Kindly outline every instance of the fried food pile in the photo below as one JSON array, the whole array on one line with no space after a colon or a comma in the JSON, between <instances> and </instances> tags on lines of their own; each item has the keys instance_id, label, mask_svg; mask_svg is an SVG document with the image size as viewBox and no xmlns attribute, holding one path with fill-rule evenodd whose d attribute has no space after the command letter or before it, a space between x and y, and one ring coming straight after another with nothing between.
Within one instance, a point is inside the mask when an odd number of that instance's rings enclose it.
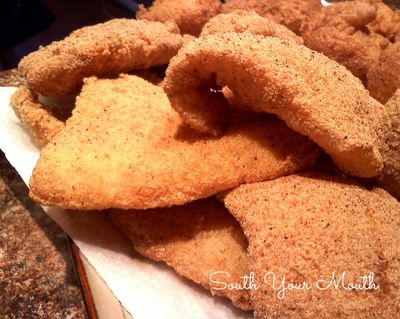
<instances>
[{"instance_id":1,"label":"fried food pile","mask_svg":"<svg viewBox=\"0 0 400 319\"><path fill-rule=\"evenodd\" d=\"M240 9L253 11L264 17L270 18L272 20L287 27L294 32L298 34L302 22L307 16L311 15L322 7L320 0L291 0L293 1L277 0L273 1L267 0L226 0L222 7L222 13L228 13Z\"/></svg>"},{"instance_id":2,"label":"fried food pile","mask_svg":"<svg viewBox=\"0 0 400 319\"><path fill-rule=\"evenodd\" d=\"M347 1L326 7L306 18L301 25L301 32L305 45L314 50L321 52L332 59L344 65L356 76L361 79L370 92L371 96L383 103L387 102L400 85L399 47L400 35L400 10L393 10L381 2L369 1Z\"/></svg>"},{"instance_id":3,"label":"fried food pile","mask_svg":"<svg viewBox=\"0 0 400 319\"><path fill-rule=\"evenodd\" d=\"M197 37L200 33L204 24L211 18L219 13L221 9L221 2L218 0L180 0L176 1L166 0L155 0L149 8L146 8L142 5L139 6L139 11L136 15L137 19L144 20L164 22L173 19L177 24L182 34L189 34Z\"/></svg>"},{"instance_id":4,"label":"fried food pile","mask_svg":"<svg viewBox=\"0 0 400 319\"><path fill-rule=\"evenodd\" d=\"M135 251L152 260L165 263L181 275L202 286L213 294L229 298L234 306L246 311L254 311L254 318L319 318L389 318L395 318L400 310L400 91L398 12L379 2L357 1L322 7L319 1L220 1L198 0L177 2L156 0L150 8L141 7L136 19L114 19L102 24L84 28L25 57L19 66L28 84L17 89L10 102L22 124L41 148L40 157L30 178L30 197L38 203L68 209L77 214L105 209L110 219L126 236Z\"/></svg>"},{"instance_id":5,"label":"fried food pile","mask_svg":"<svg viewBox=\"0 0 400 319\"><path fill-rule=\"evenodd\" d=\"M227 86L231 90L238 101L250 111L272 113L284 120L289 127L307 136L322 147L344 171L352 175L363 177L372 177L377 175L383 167L381 137L381 128L389 125L385 107L369 96L367 91L355 77L342 66L302 45L272 37L266 37L235 33L224 33L194 40L184 47L171 61L164 82L164 87L172 106L180 115L184 122L196 130L214 135L218 135L222 133L226 124L228 108L226 100L205 87L215 88Z\"/></svg>"},{"instance_id":6,"label":"fried food pile","mask_svg":"<svg viewBox=\"0 0 400 319\"><path fill-rule=\"evenodd\" d=\"M283 25L277 23L270 19L263 17L252 11L240 10L236 10L232 12L224 14L220 14L211 19L204 25L200 36L205 36L217 33L223 33L232 32L239 33L248 32L255 35L273 36L285 40L291 40L297 43L303 43L302 38L298 36Z\"/></svg>"}]
</instances>

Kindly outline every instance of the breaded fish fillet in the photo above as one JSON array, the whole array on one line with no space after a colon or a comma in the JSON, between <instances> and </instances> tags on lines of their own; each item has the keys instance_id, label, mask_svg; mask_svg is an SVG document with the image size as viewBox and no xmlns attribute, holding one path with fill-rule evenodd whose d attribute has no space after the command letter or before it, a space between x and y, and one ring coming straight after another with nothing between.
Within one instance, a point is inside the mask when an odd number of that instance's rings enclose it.
<instances>
[{"instance_id":1,"label":"breaded fish fillet","mask_svg":"<svg viewBox=\"0 0 400 319\"><path fill-rule=\"evenodd\" d=\"M242 230L236 221L225 208L223 204L214 198L196 201L182 206L144 211L124 211L112 210L109 215L111 219L125 234L132 242L133 248L141 254L154 260L164 262L174 269L181 275L188 278L210 290L213 294L230 298L235 306L245 310L252 310L249 290L239 290L219 289L224 286L215 282L224 282L228 284L243 283L241 276L247 275L247 243ZM224 274L218 272L228 272L230 277Z\"/></svg>"},{"instance_id":2,"label":"breaded fish fillet","mask_svg":"<svg viewBox=\"0 0 400 319\"><path fill-rule=\"evenodd\" d=\"M44 205L54 205L70 209L105 209L109 208L142 209L178 205L209 196L242 183L265 180L292 173L313 165L320 151L309 139L291 130L281 121L274 117L247 117L235 120L222 137L217 138L203 135L181 125L180 117L171 107L163 89L137 77L124 75L117 79L87 78L80 94L77 98L72 117L67 120L65 128L43 149L30 181L30 196Z\"/></svg>"},{"instance_id":3,"label":"breaded fish fillet","mask_svg":"<svg viewBox=\"0 0 400 319\"><path fill-rule=\"evenodd\" d=\"M293 42L270 37L257 36L243 33L227 33L211 35L191 41L170 62L163 85L173 108L177 111L185 123L199 131L218 135L226 122L228 105L226 101L212 91L227 86L240 104L253 112L265 112L277 114L290 128L307 136L322 147L342 170L349 174L362 177L370 177L377 176L383 168L382 150L386 136L382 136L390 125L388 115L383 105L371 98L361 82L342 66L321 54Z\"/></svg>"},{"instance_id":4,"label":"breaded fish fillet","mask_svg":"<svg viewBox=\"0 0 400 319\"><path fill-rule=\"evenodd\" d=\"M221 2L218 0L155 0L151 6L147 9L142 5L139 5L139 10L136 16L139 19L164 22L170 19L175 20L179 28L183 34L187 33L195 36L199 35L204 24L211 18L220 12L221 6Z\"/></svg>"},{"instance_id":5,"label":"breaded fish fillet","mask_svg":"<svg viewBox=\"0 0 400 319\"><path fill-rule=\"evenodd\" d=\"M400 86L400 41L388 46L381 54L378 60L370 65L367 75L368 89L371 95L378 100L383 103L387 102L393 95Z\"/></svg>"},{"instance_id":6,"label":"breaded fish fillet","mask_svg":"<svg viewBox=\"0 0 400 319\"><path fill-rule=\"evenodd\" d=\"M252 11L240 10L236 10L231 13L217 15L205 24L203 28L200 36L206 36L211 34L231 32L235 32L239 33L248 32L255 35L274 36L282 39L295 41L297 43L302 43L303 39L295 34L283 25L277 23L267 17L263 17Z\"/></svg>"},{"instance_id":7,"label":"breaded fish fillet","mask_svg":"<svg viewBox=\"0 0 400 319\"><path fill-rule=\"evenodd\" d=\"M49 108L47 108L38 101L37 95L25 86L20 86L12 96L11 101L11 105L15 113L39 146L44 146L53 139L55 135L59 133L65 126L63 121L56 118Z\"/></svg>"},{"instance_id":8,"label":"breaded fish fillet","mask_svg":"<svg viewBox=\"0 0 400 319\"><path fill-rule=\"evenodd\" d=\"M228 13L237 10L237 9L250 10L254 11L261 16L270 18L280 24L284 25L294 32L298 33L302 22L305 18L311 15L322 7L320 0L293 0L289 1L283 0L226 0L222 7L222 13Z\"/></svg>"},{"instance_id":9,"label":"breaded fish fillet","mask_svg":"<svg viewBox=\"0 0 400 319\"><path fill-rule=\"evenodd\" d=\"M30 54L20 62L19 69L24 75L28 84L34 91L47 96L62 96L77 92L82 84L83 78L91 76L115 76L122 72L126 72L135 69L146 69L152 66L168 64L171 57L175 55L182 44L182 37L176 24L172 20L164 23L145 21L137 21L133 19L114 19L107 22L79 29L73 32L62 41L57 41Z\"/></svg>"},{"instance_id":10,"label":"breaded fish fillet","mask_svg":"<svg viewBox=\"0 0 400 319\"><path fill-rule=\"evenodd\" d=\"M225 204L228 209L240 223L249 242L248 251L248 270L255 273L255 281L260 285L260 289L251 291L252 303L255 309L255 318L282 319L327 318L388 319L397 318L400 308L400 203L381 189L366 190L349 180L316 174L286 176L272 181L241 186L229 193L225 198ZM300 287L281 291L283 278L283 287L288 288L290 284ZM359 289L352 289L350 284L359 284ZM362 276L372 276L370 280ZM336 280L331 282L333 275Z\"/></svg>"}]
</instances>

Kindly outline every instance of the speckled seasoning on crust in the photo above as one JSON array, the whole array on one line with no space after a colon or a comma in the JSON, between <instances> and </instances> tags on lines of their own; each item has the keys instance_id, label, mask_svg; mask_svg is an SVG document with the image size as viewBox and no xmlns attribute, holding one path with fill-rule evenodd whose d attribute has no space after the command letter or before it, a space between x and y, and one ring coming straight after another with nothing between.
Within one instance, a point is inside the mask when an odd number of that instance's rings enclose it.
<instances>
[{"instance_id":1,"label":"speckled seasoning on crust","mask_svg":"<svg viewBox=\"0 0 400 319\"><path fill-rule=\"evenodd\" d=\"M204 37L208 35L218 33L235 32L239 33L248 32L255 35L274 36L282 39L295 41L297 43L301 43L303 42L302 38L298 36L283 25L277 23L267 17L263 17L252 11L240 10L236 10L232 12L224 14L220 14L211 19L204 26L200 35Z\"/></svg>"},{"instance_id":2,"label":"speckled seasoning on crust","mask_svg":"<svg viewBox=\"0 0 400 319\"><path fill-rule=\"evenodd\" d=\"M81 94L77 97L76 106L64 129L48 144L43 148L30 181L30 196L44 205L54 205L69 209L105 209L109 208L140 209L178 205L209 196L244 183L265 180L288 174L311 167L320 153L319 148L307 138L291 130L281 121L273 116L243 116L235 121L222 136L218 138L200 134L182 125L179 115L171 108L166 95L161 88L135 76L122 75L117 79L86 78Z\"/></svg>"},{"instance_id":3,"label":"speckled seasoning on crust","mask_svg":"<svg viewBox=\"0 0 400 319\"><path fill-rule=\"evenodd\" d=\"M147 69L152 66L168 64L170 58L176 54L183 42L178 28L173 20L164 23L145 21L139 21L132 19L113 19L107 22L78 29L61 41L56 41L45 47L40 48L22 59L19 65L19 70L23 73L30 88L39 93L46 96L62 96L78 92L85 77L94 76L116 76L120 73L138 69Z\"/></svg>"},{"instance_id":4,"label":"speckled seasoning on crust","mask_svg":"<svg viewBox=\"0 0 400 319\"><path fill-rule=\"evenodd\" d=\"M185 123L197 130L215 135L220 134L227 121L227 112L229 108L226 100L206 88L217 89L227 86L233 93L237 101L248 110L254 112L265 112L277 114L290 128L307 136L322 147L342 170L349 174L362 177L371 177L379 175L383 167L382 150L387 147L382 136L390 125L389 117L383 105L371 98L359 79L353 76L347 69L323 55L291 41L286 41L276 38L234 33L213 34L191 41L172 59L167 70L163 86L173 107L179 114Z\"/></svg>"},{"instance_id":5,"label":"speckled seasoning on crust","mask_svg":"<svg viewBox=\"0 0 400 319\"><path fill-rule=\"evenodd\" d=\"M249 242L248 253L248 270L255 273L256 282L260 285L260 289L251 291L252 303L255 309L255 319L281 319L328 318L391 319L396 317L400 309L400 203L383 190L377 188L370 190L362 188L351 180L313 173L293 175L266 182L241 186L225 195L225 205L239 222ZM380 289L345 290L338 278L345 272L344 286L348 288L349 283L362 283L361 276L373 274L373 281ZM276 279L275 287L279 287L285 274L285 288L291 283L302 286L304 281L311 289L286 290L282 298L278 298L279 289L275 290L271 288L274 274ZM329 286L333 271L338 281L338 289L333 285ZM269 272L265 282L263 278ZM318 280L325 280L318 284Z\"/></svg>"},{"instance_id":6,"label":"speckled seasoning on crust","mask_svg":"<svg viewBox=\"0 0 400 319\"><path fill-rule=\"evenodd\" d=\"M176 270L179 274L188 278L210 290L215 295L229 297L235 306L245 310L252 310L249 290L212 289L213 287L220 288L221 284L215 284L216 281L241 285L243 281L240 277L248 274L247 267L247 243L242 230L237 222L220 201L214 198L208 198L180 206L142 211L133 211L113 210L109 212L110 218L124 233L131 241L134 249L143 255L154 260L164 262ZM212 274L221 271L229 272L230 277L220 274ZM210 281L210 276L214 282Z\"/></svg>"}]
</instances>

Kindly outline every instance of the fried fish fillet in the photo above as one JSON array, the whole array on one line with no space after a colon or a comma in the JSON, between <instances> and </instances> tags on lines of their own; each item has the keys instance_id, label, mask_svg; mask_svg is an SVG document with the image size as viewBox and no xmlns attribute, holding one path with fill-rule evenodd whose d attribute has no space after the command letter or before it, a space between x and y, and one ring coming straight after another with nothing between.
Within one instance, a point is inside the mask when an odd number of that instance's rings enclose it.
<instances>
[{"instance_id":1,"label":"fried fish fillet","mask_svg":"<svg viewBox=\"0 0 400 319\"><path fill-rule=\"evenodd\" d=\"M349 174L361 177L373 177L378 175L383 167L382 149L387 147L382 136L390 125L388 115L383 105L371 98L361 82L342 66L322 55L296 43L275 38L235 33L225 33L212 35L191 41L172 59L168 67L163 86L173 107L179 114L185 123L197 130L215 135L220 134L226 121L228 106L226 100L213 91L227 86L242 105L252 112L265 112L277 114L290 128L307 136L322 147L342 170Z\"/></svg>"},{"instance_id":2,"label":"fried fish fillet","mask_svg":"<svg viewBox=\"0 0 400 319\"><path fill-rule=\"evenodd\" d=\"M30 54L20 62L19 69L24 75L28 84L34 91L46 96L61 96L76 93L82 84L83 78L91 76L115 76L122 72L138 69L146 69L152 66L168 64L171 57L175 55L182 44L182 37L176 24L172 21L163 22L137 21L133 19L114 19L107 22L82 28L73 32L62 41L57 41Z\"/></svg>"},{"instance_id":3,"label":"fried fish fillet","mask_svg":"<svg viewBox=\"0 0 400 319\"><path fill-rule=\"evenodd\" d=\"M379 185L400 200L400 89L398 89L391 99L386 103L385 107L390 115L391 123L391 127L390 131L387 135L386 143L388 147L383 154L385 165L381 175L377 177Z\"/></svg>"},{"instance_id":4,"label":"fried fish fillet","mask_svg":"<svg viewBox=\"0 0 400 319\"><path fill-rule=\"evenodd\" d=\"M260 288L251 292L251 299L255 312L255 318L283 319L324 318L369 318L389 319L397 317L400 310L400 203L381 189L366 190L349 180L311 173L284 177L272 181L241 186L226 195L225 204L228 209L240 223L248 240L248 266ZM289 284L298 285L299 289L280 291L284 275L284 287L288 288ZM357 284L365 289L351 289L350 284ZM372 282L359 277L372 275ZM304 282L308 284L309 289L305 288ZM274 275L276 280L272 289ZM331 282L333 275L336 282Z\"/></svg>"},{"instance_id":5,"label":"fried fish fillet","mask_svg":"<svg viewBox=\"0 0 400 319\"><path fill-rule=\"evenodd\" d=\"M181 125L181 119L171 107L167 97L161 88L134 76L123 75L117 79L98 79L93 77L86 79L81 93L77 98L72 117L67 120L65 128L43 149L30 181L30 197L43 204L83 210L115 208L128 209L141 209L179 205L201 198L205 198L243 183L265 180L292 173L312 166L320 153L319 148L307 138L291 130L281 121L273 116L249 117L235 120L222 137L205 136Z\"/></svg>"},{"instance_id":6,"label":"fried fish fillet","mask_svg":"<svg viewBox=\"0 0 400 319\"><path fill-rule=\"evenodd\" d=\"M44 146L54 138L64 127L64 122L56 117L49 108L47 108L38 101L37 95L25 86L20 86L11 97L11 105L15 113L39 146Z\"/></svg>"},{"instance_id":7,"label":"fried fish fillet","mask_svg":"<svg viewBox=\"0 0 400 319\"><path fill-rule=\"evenodd\" d=\"M371 95L382 103L386 103L393 95L400 86L400 41L388 46L381 54L378 60L376 61L369 67L367 75L368 89Z\"/></svg>"},{"instance_id":8,"label":"fried fish fillet","mask_svg":"<svg viewBox=\"0 0 400 319\"><path fill-rule=\"evenodd\" d=\"M175 20L182 33L190 34L195 36L199 35L204 24L211 18L220 12L221 6L221 2L218 0L180 0L176 1L166 0L155 0L151 6L147 10L143 5L139 5L139 10L137 14L137 18L147 20L164 22L170 19Z\"/></svg>"},{"instance_id":9,"label":"fried fish fillet","mask_svg":"<svg viewBox=\"0 0 400 319\"><path fill-rule=\"evenodd\" d=\"M303 39L295 34L283 25L277 23L267 17L263 17L252 11L240 10L236 10L231 13L217 15L205 24L203 28L200 36L206 36L211 34L231 32L235 32L239 33L248 32L255 35L275 36L282 39L295 41L297 43L302 43Z\"/></svg>"},{"instance_id":10,"label":"fried fish fillet","mask_svg":"<svg viewBox=\"0 0 400 319\"><path fill-rule=\"evenodd\" d=\"M228 284L239 284L243 282L240 277L248 274L247 269L247 243L242 230L237 222L229 213L221 202L214 198L208 198L180 206L143 211L127 211L113 210L108 214L116 226L120 228L131 241L134 249L143 255L154 260L164 262L174 269L181 275L188 278L210 290L213 294L230 298L235 306L245 310L252 310L249 290L238 290L222 289L224 284L218 284L214 282L222 282ZM229 273L230 277L220 272Z\"/></svg>"},{"instance_id":11,"label":"fried fish fillet","mask_svg":"<svg viewBox=\"0 0 400 319\"><path fill-rule=\"evenodd\" d=\"M367 81L367 74L370 67L378 60L383 49L387 47L391 42L391 33L384 23L380 24L383 17L377 13L383 11L377 9L385 4L371 4L366 2L352 1L346 1L326 7L308 19L304 21L301 27L301 34L304 40L305 45L312 49L322 53L334 60L347 67L353 74L361 79L366 85ZM392 12L391 8L385 7L390 11Z\"/></svg>"},{"instance_id":12,"label":"fried fish fillet","mask_svg":"<svg viewBox=\"0 0 400 319\"><path fill-rule=\"evenodd\" d=\"M273 1L269 0L226 0L222 7L222 13L228 13L237 10L237 9L250 10L254 11L261 16L270 18L280 24L284 25L294 32L298 33L302 22L305 18L322 8L320 0L294 0L290 1L282 0L277 0Z\"/></svg>"},{"instance_id":13,"label":"fried fish fillet","mask_svg":"<svg viewBox=\"0 0 400 319\"><path fill-rule=\"evenodd\" d=\"M15 113L21 121L22 124L33 138L38 146L43 146L49 143L54 137L60 131L65 127L65 121L70 117L75 104L74 97L72 96L57 98L50 98L43 96L37 94L25 86L20 86L12 96L10 103ZM149 82L161 86L163 79L156 73L147 69L133 72L133 74L142 78Z\"/></svg>"}]
</instances>

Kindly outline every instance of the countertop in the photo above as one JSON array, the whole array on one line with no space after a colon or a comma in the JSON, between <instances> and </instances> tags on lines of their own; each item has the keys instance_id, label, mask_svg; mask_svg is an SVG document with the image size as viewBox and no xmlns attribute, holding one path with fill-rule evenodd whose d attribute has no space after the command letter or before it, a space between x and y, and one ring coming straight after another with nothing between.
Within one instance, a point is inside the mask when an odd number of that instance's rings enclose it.
<instances>
[{"instance_id":1,"label":"countertop","mask_svg":"<svg viewBox=\"0 0 400 319\"><path fill-rule=\"evenodd\" d=\"M0 318L86 318L86 313L70 253L68 248L67 235L43 211L40 206L31 201L28 196L28 188L0 150ZM23 81L21 75L15 70L0 72L0 86L19 86Z\"/></svg>"}]
</instances>

